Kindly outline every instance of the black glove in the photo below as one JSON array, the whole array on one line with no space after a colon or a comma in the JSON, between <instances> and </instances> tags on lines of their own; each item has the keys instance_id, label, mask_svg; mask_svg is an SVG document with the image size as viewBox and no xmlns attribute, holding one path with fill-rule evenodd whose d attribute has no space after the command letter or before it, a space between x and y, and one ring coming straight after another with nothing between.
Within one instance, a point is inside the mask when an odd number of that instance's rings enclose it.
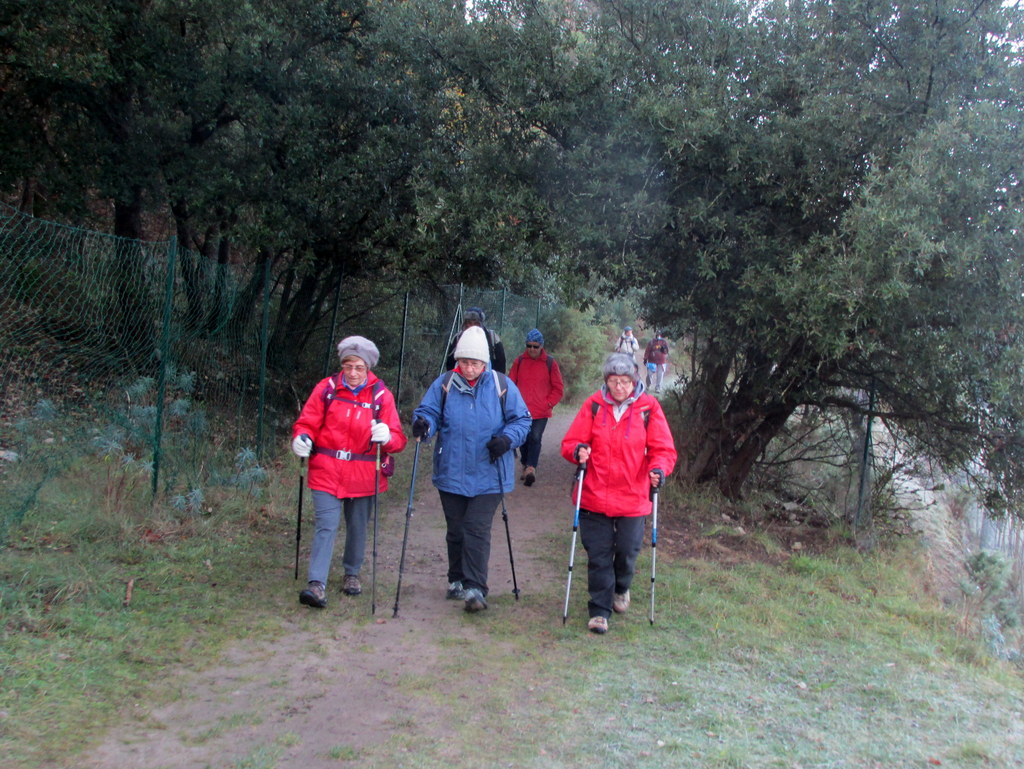
<instances>
[{"instance_id":1,"label":"black glove","mask_svg":"<svg viewBox=\"0 0 1024 769\"><path fill-rule=\"evenodd\" d=\"M495 435L486 445L487 449L489 453L491 462L494 462L511 449L511 439L504 435Z\"/></svg>"},{"instance_id":2,"label":"black glove","mask_svg":"<svg viewBox=\"0 0 1024 769\"><path fill-rule=\"evenodd\" d=\"M430 428L429 422L424 417L416 417L412 424L412 434L415 439L421 439L427 436Z\"/></svg>"},{"instance_id":3,"label":"black glove","mask_svg":"<svg viewBox=\"0 0 1024 769\"><path fill-rule=\"evenodd\" d=\"M665 474L660 468L652 468L650 471L658 476L659 480L658 486L651 486L649 494L650 498L653 500L654 495L659 492L664 484Z\"/></svg>"}]
</instances>

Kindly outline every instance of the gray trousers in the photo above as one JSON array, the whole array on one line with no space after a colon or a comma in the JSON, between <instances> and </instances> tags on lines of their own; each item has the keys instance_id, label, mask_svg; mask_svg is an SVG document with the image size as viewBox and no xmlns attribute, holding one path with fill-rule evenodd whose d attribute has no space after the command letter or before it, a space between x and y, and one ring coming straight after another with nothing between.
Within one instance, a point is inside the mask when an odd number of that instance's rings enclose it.
<instances>
[{"instance_id":1,"label":"gray trousers","mask_svg":"<svg viewBox=\"0 0 1024 769\"><path fill-rule=\"evenodd\" d=\"M312 489L315 514L315 530L308 571L308 581L318 581L326 586L333 555L333 551L343 508L345 517L346 533L343 561L344 574L358 575L364 560L368 526L373 500L373 496L340 499L327 492Z\"/></svg>"}]
</instances>

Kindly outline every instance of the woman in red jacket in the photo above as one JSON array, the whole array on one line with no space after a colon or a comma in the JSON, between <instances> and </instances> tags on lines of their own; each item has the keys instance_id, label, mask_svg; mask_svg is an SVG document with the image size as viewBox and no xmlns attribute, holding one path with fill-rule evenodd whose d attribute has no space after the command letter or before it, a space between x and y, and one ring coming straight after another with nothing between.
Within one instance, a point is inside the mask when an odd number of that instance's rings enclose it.
<instances>
[{"instance_id":1,"label":"woman in red jacket","mask_svg":"<svg viewBox=\"0 0 1024 769\"><path fill-rule=\"evenodd\" d=\"M647 393L639 377L637 364L630 354L613 353L606 359L603 369L605 384L584 403L563 439L561 449L564 459L586 466L581 494L579 528L582 542L588 555L589 631L600 634L606 633L611 612L626 613L630 602L630 587L644 535L645 518L651 511L650 490L661 485L674 468L677 455L670 429L659 402Z\"/></svg>"},{"instance_id":2,"label":"woman in red jacket","mask_svg":"<svg viewBox=\"0 0 1024 769\"><path fill-rule=\"evenodd\" d=\"M378 445L382 455L401 452L407 443L392 394L371 370L380 357L374 342L360 336L349 336L338 344L341 373L317 383L293 427L292 451L301 458L309 457L308 483L313 497L316 527L308 570L308 584L298 597L302 604L316 608L326 607L326 585L342 511L345 517L346 537L343 560L344 573L343 594L354 596L362 592L359 574L365 555L367 528L378 480L376 462ZM387 491L387 478L381 476L379 490Z\"/></svg>"}]
</instances>

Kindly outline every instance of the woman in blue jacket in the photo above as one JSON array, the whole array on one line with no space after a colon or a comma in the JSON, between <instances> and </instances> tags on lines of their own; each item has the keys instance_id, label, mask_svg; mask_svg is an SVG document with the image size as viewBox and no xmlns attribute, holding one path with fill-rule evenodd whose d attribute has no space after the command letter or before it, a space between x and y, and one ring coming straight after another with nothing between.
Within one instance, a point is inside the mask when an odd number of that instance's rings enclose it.
<instances>
[{"instance_id":1,"label":"woman in blue jacket","mask_svg":"<svg viewBox=\"0 0 1024 769\"><path fill-rule=\"evenodd\" d=\"M429 387L421 403L413 412L412 432L417 441L438 435L433 458L433 483L438 490L447 525L448 575L447 599L465 601L465 611L474 612L486 609L488 564L493 517L502 494L515 489L512 450L522 444L531 426L531 415L516 385L504 375L490 370L487 340L481 327L469 327L461 336L454 352L456 363L454 370L442 374Z\"/></svg>"}]
</instances>

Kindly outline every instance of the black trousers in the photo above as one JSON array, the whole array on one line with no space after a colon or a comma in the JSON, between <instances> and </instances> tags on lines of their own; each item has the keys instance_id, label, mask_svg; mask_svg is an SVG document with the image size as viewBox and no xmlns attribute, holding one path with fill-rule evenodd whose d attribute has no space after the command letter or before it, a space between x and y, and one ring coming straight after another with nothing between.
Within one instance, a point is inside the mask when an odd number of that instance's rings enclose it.
<instances>
[{"instance_id":1,"label":"black trousers","mask_svg":"<svg viewBox=\"0 0 1024 769\"><path fill-rule=\"evenodd\" d=\"M646 516L612 516L581 510L579 523L581 539L588 556L588 587L590 599L588 603L589 616L611 617L613 594L626 592L630 587L635 571L636 562L643 542Z\"/></svg>"},{"instance_id":2,"label":"black trousers","mask_svg":"<svg viewBox=\"0 0 1024 769\"><path fill-rule=\"evenodd\" d=\"M449 582L461 581L465 588L479 588L486 597L488 591L487 582L491 534L493 519L501 494L486 494L470 497L439 491L440 499L447 524L448 578Z\"/></svg>"}]
</instances>

